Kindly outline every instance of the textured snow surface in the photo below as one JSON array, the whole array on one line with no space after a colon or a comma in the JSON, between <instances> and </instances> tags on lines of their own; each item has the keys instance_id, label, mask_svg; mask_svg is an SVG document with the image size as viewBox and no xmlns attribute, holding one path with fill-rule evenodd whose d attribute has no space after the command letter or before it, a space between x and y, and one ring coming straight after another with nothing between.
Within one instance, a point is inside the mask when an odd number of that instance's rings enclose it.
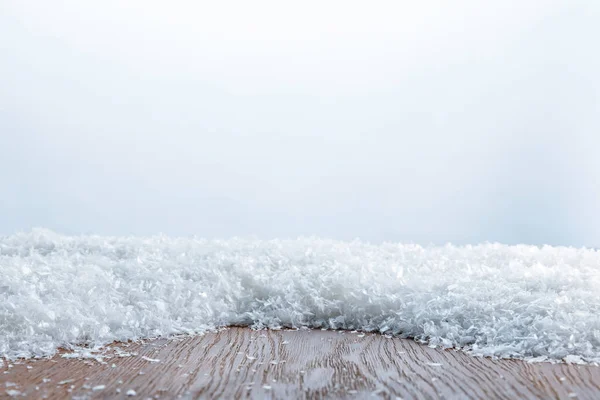
<instances>
[{"instance_id":1,"label":"textured snow surface","mask_svg":"<svg viewBox=\"0 0 600 400\"><path fill-rule=\"evenodd\" d=\"M59 347L71 348L75 345L99 346L115 341L184 333L197 333L231 324L258 327L306 327L374 331L414 338L443 347L460 347L476 355L526 358L536 360L571 360L600 362L600 251L559 247L510 246L495 244L431 247L401 244L375 245L308 238L293 240L243 240L209 241L196 238L65 236L41 229L0 238L0 355L8 358L53 355Z\"/></svg>"}]
</instances>

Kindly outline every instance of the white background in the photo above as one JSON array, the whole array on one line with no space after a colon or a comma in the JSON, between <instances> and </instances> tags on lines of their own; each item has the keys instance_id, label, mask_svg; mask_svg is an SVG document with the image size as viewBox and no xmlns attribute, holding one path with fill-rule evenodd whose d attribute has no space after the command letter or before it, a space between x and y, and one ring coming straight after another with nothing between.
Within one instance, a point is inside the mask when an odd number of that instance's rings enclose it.
<instances>
[{"instance_id":1,"label":"white background","mask_svg":"<svg viewBox=\"0 0 600 400\"><path fill-rule=\"evenodd\" d=\"M427 243L495 241L517 243L600 246L600 162L597 154L600 143L600 2L595 0L389 1L249 1L61 1L1 0L0 5L0 235L39 226L66 233L202 235L206 237L257 236L266 238L316 235L344 239L397 240Z\"/></svg>"}]
</instances>

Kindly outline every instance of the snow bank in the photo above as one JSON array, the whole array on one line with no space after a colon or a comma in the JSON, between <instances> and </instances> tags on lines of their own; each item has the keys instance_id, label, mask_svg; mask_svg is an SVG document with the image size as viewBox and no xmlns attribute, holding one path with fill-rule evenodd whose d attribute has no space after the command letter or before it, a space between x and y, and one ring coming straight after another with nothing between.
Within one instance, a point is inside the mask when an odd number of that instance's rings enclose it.
<instances>
[{"instance_id":1,"label":"snow bank","mask_svg":"<svg viewBox=\"0 0 600 400\"><path fill-rule=\"evenodd\" d=\"M295 240L243 240L211 241L193 238L64 236L43 229L0 238L0 356L11 358L53 355L58 348L81 344L99 346L114 341L184 333L197 333L231 324L258 327L306 327L374 331L414 338L445 347L460 347L476 355L556 360L566 359L600 363L600 251L559 247L509 246L496 244L432 247L391 243L378 245L307 238Z\"/></svg>"}]
</instances>

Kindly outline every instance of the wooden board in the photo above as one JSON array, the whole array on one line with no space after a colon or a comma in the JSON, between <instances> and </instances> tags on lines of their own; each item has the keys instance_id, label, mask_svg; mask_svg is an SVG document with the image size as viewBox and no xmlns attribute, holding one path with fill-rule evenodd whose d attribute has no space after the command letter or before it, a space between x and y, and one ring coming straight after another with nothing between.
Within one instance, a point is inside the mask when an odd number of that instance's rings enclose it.
<instances>
[{"instance_id":1,"label":"wooden board","mask_svg":"<svg viewBox=\"0 0 600 400\"><path fill-rule=\"evenodd\" d=\"M139 343L111 345L113 355L117 346L122 352L137 353L132 356L107 358L101 361L90 359L80 360L57 357L50 360L22 361L0 367L0 397L19 392L27 398L61 399L66 398L142 398L295 398L476 399L557 398L600 399L600 367L543 363L531 364L526 362L507 360L498 361L470 356L458 351L433 349L408 340L387 338L381 335L333 331L255 331L245 328L231 328L217 333L171 340L161 339ZM127 397L127 390L135 390L136 396Z\"/></svg>"}]
</instances>

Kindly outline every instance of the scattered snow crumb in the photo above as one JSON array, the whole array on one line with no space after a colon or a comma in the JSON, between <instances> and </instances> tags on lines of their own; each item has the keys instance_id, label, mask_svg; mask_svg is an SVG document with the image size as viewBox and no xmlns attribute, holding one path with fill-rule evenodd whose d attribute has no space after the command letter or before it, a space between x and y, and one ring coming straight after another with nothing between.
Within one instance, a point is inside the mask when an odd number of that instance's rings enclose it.
<instances>
[{"instance_id":1,"label":"scattered snow crumb","mask_svg":"<svg viewBox=\"0 0 600 400\"><path fill-rule=\"evenodd\" d=\"M93 387L92 386L92 391L98 391L103 390L105 389L105 385L98 385Z\"/></svg>"},{"instance_id":2,"label":"scattered snow crumb","mask_svg":"<svg viewBox=\"0 0 600 400\"><path fill-rule=\"evenodd\" d=\"M584 362L581 357L582 356L576 355L569 355L565 357L564 356L564 361L569 364L584 364Z\"/></svg>"},{"instance_id":3,"label":"scattered snow crumb","mask_svg":"<svg viewBox=\"0 0 600 400\"><path fill-rule=\"evenodd\" d=\"M269 385L263 385L263 388L266 390L271 390L272 387Z\"/></svg>"},{"instance_id":4,"label":"scattered snow crumb","mask_svg":"<svg viewBox=\"0 0 600 400\"><path fill-rule=\"evenodd\" d=\"M429 362L426 364L430 366L439 367L443 365L440 363Z\"/></svg>"},{"instance_id":5,"label":"scattered snow crumb","mask_svg":"<svg viewBox=\"0 0 600 400\"><path fill-rule=\"evenodd\" d=\"M137 394L135 390L131 389L127 391L126 394L128 396L136 396L136 394Z\"/></svg>"},{"instance_id":6,"label":"scattered snow crumb","mask_svg":"<svg viewBox=\"0 0 600 400\"><path fill-rule=\"evenodd\" d=\"M529 363L536 363L543 362L548 360L548 357L544 355L541 356L532 358L528 358L527 361Z\"/></svg>"},{"instance_id":7,"label":"scattered snow crumb","mask_svg":"<svg viewBox=\"0 0 600 400\"><path fill-rule=\"evenodd\" d=\"M10 390L6 390L6 394L11 397L21 396L21 392L17 390L12 389Z\"/></svg>"},{"instance_id":8,"label":"scattered snow crumb","mask_svg":"<svg viewBox=\"0 0 600 400\"><path fill-rule=\"evenodd\" d=\"M152 363L158 363L161 361L158 359L154 359L144 356L140 357L144 360L145 360Z\"/></svg>"}]
</instances>

